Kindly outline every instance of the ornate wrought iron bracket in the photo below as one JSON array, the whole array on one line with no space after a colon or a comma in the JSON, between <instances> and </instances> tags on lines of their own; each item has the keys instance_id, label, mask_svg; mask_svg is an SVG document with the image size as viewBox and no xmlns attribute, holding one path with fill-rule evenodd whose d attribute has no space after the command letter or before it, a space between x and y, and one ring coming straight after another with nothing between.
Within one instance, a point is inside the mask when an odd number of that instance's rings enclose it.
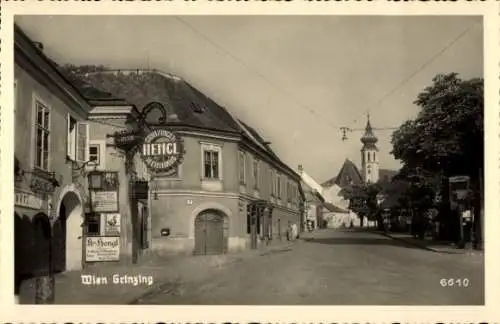
<instances>
[{"instance_id":1,"label":"ornate wrought iron bracket","mask_svg":"<svg viewBox=\"0 0 500 324\"><path fill-rule=\"evenodd\" d=\"M29 186L33 192L36 192L49 195L53 193L58 186L59 188L63 178L61 174L57 179L55 172L47 172L39 170L25 171L19 167L14 171L16 172L15 177L16 182L20 182L24 179L29 182ZM31 179L27 179L26 175L32 175Z\"/></svg>"}]
</instances>

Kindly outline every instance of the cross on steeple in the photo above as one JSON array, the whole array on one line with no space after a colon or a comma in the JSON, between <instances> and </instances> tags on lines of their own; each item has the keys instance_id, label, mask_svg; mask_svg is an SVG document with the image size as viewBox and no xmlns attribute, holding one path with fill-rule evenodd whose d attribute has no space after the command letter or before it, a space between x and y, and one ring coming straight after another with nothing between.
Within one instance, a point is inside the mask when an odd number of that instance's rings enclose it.
<instances>
[{"instance_id":1,"label":"cross on steeple","mask_svg":"<svg viewBox=\"0 0 500 324\"><path fill-rule=\"evenodd\" d=\"M370 116L368 112L367 117L367 123L365 128L365 132L363 136L361 137L361 141L365 146L371 144L376 145L374 144L378 142L378 139L373 132L373 129L370 122Z\"/></svg>"}]
</instances>

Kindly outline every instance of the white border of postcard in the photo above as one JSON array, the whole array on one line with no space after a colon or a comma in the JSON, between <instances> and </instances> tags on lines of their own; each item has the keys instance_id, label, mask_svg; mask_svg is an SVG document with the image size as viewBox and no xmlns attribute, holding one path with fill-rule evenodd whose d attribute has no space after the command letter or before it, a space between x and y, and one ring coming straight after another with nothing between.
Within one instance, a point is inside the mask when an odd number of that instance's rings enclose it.
<instances>
[{"instance_id":1,"label":"white border of postcard","mask_svg":"<svg viewBox=\"0 0 500 324\"><path fill-rule=\"evenodd\" d=\"M176 0L170 1L89 1L2 1L1 8L1 132L1 178L4 185L0 187L1 224L0 228L1 270L0 282L1 292L0 321L63 322L196 322L246 322L250 321L273 322L393 322L468 322L491 321L500 318L500 252L498 247L500 243L499 191L499 60L499 2L492 1L422 2L363 1L325 2L296 0L289 2L270 1L224 2L203 0L193 1ZM296 14L300 15L329 14L351 15L355 14L378 15L484 15L484 21L485 131L487 143L485 161L485 238L485 269L485 295L486 306L468 307L436 307L344 306L262 306L140 306L39 306L15 305L13 290L13 217L13 187L4 183L13 183L13 160L9 153L13 148L13 111L8 109L13 101L13 94L9 89L13 82L13 50L12 42L14 14L107 14L168 14L172 15L187 14Z\"/></svg>"}]
</instances>

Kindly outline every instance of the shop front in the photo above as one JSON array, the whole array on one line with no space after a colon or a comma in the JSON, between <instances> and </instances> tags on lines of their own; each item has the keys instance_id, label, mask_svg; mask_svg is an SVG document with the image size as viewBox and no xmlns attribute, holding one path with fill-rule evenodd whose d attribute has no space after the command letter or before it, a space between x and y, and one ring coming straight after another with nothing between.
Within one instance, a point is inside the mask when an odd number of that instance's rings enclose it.
<instances>
[{"instance_id":1,"label":"shop front","mask_svg":"<svg viewBox=\"0 0 500 324\"><path fill-rule=\"evenodd\" d=\"M120 213L118 172L108 171L93 171L88 174L89 202L89 210L85 216L84 239L84 247L85 263L120 261L120 254L122 226L122 218Z\"/></svg>"},{"instance_id":2,"label":"shop front","mask_svg":"<svg viewBox=\"0 0 500 324\"><path fill-rule=\"evenodd\" d=\"M52 271L57 273L69 270L82 269L82 235L83 207L81 190L73 183L64 182L63 174L49 173L41 173L36 170L24 170L16 167L15 174L15 199L14 203L15 219L14 227L16 276L17 280L46 275Z\"/></svg>"}]
</instances>

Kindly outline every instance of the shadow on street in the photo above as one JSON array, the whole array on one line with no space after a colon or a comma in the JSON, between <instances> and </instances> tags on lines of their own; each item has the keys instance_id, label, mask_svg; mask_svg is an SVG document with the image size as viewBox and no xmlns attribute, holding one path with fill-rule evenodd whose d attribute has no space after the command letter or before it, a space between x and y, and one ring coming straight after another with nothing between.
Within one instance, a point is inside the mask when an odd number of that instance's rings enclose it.
<instances>
[{"instance_id":1,"label":"shadow on street","mask_svg":"<svg viewBox=\"0 0 500 324\"><path fill-rule=\"evenodd\" d=\"M304 242L320 244L341 245L367 245L390 246L401 247L420 250L425 250L421 247L417 246L398 240L391 239L383 236L377 237L360 237L352 236L350 237L339 237L317 238L303 238Z\"/></svg>"}]
</instances>

